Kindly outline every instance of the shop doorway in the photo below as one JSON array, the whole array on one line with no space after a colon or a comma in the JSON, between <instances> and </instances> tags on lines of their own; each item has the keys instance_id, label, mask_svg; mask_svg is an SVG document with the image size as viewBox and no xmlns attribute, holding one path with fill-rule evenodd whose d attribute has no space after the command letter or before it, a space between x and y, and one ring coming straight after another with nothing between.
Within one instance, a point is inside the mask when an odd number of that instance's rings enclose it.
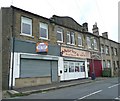
<instances>
[{"instance_id":1,"label":"shop doorway","mask_svg":"<svg viewBox=\"0 0 120 101\"><path fill-rule=\"evenodd\" d=\"M102 75L102 64L101 60L96 60L92 59L91 58L90 63L89 67L90 65L89 72L89 76L91 77L92 72L94 72L96 77L101 77Z\"/></svg>"}]
</instances>

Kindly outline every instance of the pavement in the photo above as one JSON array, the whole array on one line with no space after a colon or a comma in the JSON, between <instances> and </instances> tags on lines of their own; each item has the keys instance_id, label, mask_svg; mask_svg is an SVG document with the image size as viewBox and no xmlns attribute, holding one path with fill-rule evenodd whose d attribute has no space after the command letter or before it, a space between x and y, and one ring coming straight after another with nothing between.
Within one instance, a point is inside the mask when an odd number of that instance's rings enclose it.
<instances>
[{"instance_id":1,"label":"pavement","mask_svg":"<svg viewBox=\"0 0 120 101\"><path fill-rule=\"evenodd\" d=\"M34 93L39 93L52 90L63 88L67 87L74 86L82 84L89 83L101 80L103 80L108 79L104 77L100 77L98 78L94 79L96 80L91 80L91 78L83 79L69 81L59 82L50 84L37 86L31 87L18 88L14 88L14 90L9 90L7 91L12 97L17 96L21 96L28 95Z\"/></svg>"}]
</instances>

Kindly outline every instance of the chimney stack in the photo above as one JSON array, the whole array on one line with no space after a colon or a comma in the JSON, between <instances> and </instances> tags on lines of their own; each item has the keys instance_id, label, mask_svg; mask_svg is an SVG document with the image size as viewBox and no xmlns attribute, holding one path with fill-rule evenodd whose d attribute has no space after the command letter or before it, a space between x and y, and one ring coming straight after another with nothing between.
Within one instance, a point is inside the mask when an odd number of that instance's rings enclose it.
<instances>
[{"instance_id":1,"label":"chimney stack","mask_svg":"<svg viewBox=\"0 0 120 101\"><path fill-rule=\"evenodd\" d=\"M85 32L88 32L88 22L87 24L86 22L82 24L83 28L84 33Z\"/></svg>"},{"instance_id":2,"label":"chimney stack","mask_svg":"<svg viewBox=\"0 0 120 101\"><path fill-rule=\"evenodd\" d=\"M108 39L108 32L105 32L103 33L102 34L103 37Z\"/></svg>"},{"instance_id":3,"label":"chimney stack","mask_svg":"<svg viewBox=\"0 0 120 101\"><path fill-rule=\"evenodd\" d=\"M93 30L92 28L93 34L98 35L99 35L99 27L98 29L97 24L96 22L93 26Z\"/></svg>"}]
</instances>

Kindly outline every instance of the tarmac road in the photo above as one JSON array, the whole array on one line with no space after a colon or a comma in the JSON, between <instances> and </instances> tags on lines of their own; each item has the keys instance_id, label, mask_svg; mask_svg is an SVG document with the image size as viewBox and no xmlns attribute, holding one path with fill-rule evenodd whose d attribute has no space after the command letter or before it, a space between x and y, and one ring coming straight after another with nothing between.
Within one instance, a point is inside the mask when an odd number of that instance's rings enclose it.
<instances>
[{"instance_id":1,"label":"tarmac road","mask_svg":"<svg viewBox=\"0 0 120 101\"><path fill-rule=\"evenodd\" d=\"M13 99L73 99L73 101L78 101L82 99L119 99L120 97L120 91L119 93L120 87L120 82L118 82L118 78L107 78L109 79L98 81L97 81L90 83L78 85L65 88L53 90L46 92L34 94L32 94L28 96L17 97Z\"/></svg>"}]
</instances>

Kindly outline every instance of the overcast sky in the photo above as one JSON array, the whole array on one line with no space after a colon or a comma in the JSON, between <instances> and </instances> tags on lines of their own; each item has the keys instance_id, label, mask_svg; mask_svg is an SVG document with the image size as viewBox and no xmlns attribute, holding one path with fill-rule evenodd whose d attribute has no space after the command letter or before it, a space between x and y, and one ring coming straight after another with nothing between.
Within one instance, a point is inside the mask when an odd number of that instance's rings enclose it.
<instances>
[{"instance_id":1,"label":"overcast sky","mask_svg":"<svg viewBox=\"0 0 120 101\"><path fill-rule=\"evenodd\" d=\"M94 25L96 21L99 28L99 32L101 36L102 34L100 33L107 32L108 32L108 38L114 40L114 41L118 41L118 1L120 1L120 0L0 0L0 7L4 7L12 5L28 11L32 12L41 16L49 18L53 15L64 16L69 16L73 18L75 20L81 25L85 22L89 23L88 24L89 30L89 32L92 32L93 23Z\"/></svg>"}]
</instances>

